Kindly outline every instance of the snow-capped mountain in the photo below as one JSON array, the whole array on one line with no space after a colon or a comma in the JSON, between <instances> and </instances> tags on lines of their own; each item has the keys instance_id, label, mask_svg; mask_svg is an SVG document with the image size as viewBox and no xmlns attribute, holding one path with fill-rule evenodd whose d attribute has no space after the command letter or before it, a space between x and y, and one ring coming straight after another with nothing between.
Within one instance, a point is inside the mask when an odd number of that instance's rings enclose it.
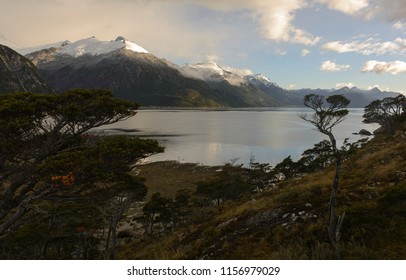
<instances>
[{"instance_id":1,"label":"snow-capped mountain","mask_svg":"<svg viewBox=\"0 0 406 280\"><path fill-rule=\"evenodd\" d=\"M250 70L230 68L231 67L221 67L218 63L211 61L192 64L186 64L179 67L178 68L182 75L188 77L202 80L208 82L219 82L226 81L233 85L238 86L244 82L244 75L240 74L253 74Z\"/></svg>"},{"instance_id":2,"label":"snow-capped mountain","mask_svg":"<svg viewBox=\"0 0 406 280\"><path fill-rule=\"evenodd\" d=\"M245 82L246 82L258 87L279 87L276 83L272 82L269 78L262 74L255 74L253 75L248 75L244 77Z\"/></svg>"},{"instance_id":3,"label":"snow-capped mountain","mask_svg":"<svg viewBox=\"0 0 406 280\"><path fill-rule=\"evenodd\" d=\"M147 50L131 41L128 40L121 36L117 37L115 40L109 41L101 41L94 36L89 38L76 41L77 42L72 43L68 40L61 42L39 46L31 48L27 48L18 50L20 54L26 55L34 52L52 48L60 55L69 55L75 57L77 57L88 54L91 55L98 55L108 53L112 51L124 48L138 53L149 53Z\"/></svg>"},{"instance_id":4,"label":"snow-capped mountain","mask_svg":"<svg viewBox=\"0 0 406 280\"><path fill-rule=\"evenodd\" d=\"M74 88L104 88L112 90L115 96L139 102L145 106L226 107L246 107L295 106L302 106L304 94L314 93L313 89L289 91L280 87L269 78L262 74L255 74L250 70L222 66L212 61L194 64L177 65L167 60L158 58L139 45L120 36L111 41L102 41L94 37L84 39L74 42L65 41L49 45L43 49L39 48L29 49L34 51L26 55L38 68L45 79L58 93ZM367 105L369 98L365 97L366 93L351 89L344 89L336 93L342 93L354 100L359 100L353 104L361 106ZM335 92L331 90L319 90L316 94L330 95ZM377 90L373 90L371 95L381 95Z\"/></svg>"},{"instance_id":5,"label":"snow-capped mountain","mask_svg":"<svg viewBox=\"0 0 406 280\"><path fill-rule=\"evenodd\" d=\"M150 53L140 46L132 42L127 40L123 37L120 36L115 39L117 40L107 42L98 40L96 37L93 37L81 40L71 43L69 41L65 41L62 45L58 52L61 54L71 55L69 56L77 57L88 54L89 55L99 55L104 54L120 49L125 49L130 50L137 53Z\"/></svg>"}]
</instances>

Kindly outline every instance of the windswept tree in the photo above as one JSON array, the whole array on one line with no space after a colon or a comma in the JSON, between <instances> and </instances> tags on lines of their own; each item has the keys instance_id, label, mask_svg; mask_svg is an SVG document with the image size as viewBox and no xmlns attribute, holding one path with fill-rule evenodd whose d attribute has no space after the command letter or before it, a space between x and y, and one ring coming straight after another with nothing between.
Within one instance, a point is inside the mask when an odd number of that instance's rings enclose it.
<instances>
[{"instance_id":1,"label":"windswept tree","mask_svg":"<svg viewBox=\"0 0 406 280\"><path fill-rule=\"evenodd\" d=\"M395 132L395 127L396 119L404 113L406 109L406 97L403 95L399 95L396 97L387 97L380 100L375 100L365 107L364 112L363 119L364 117L364 123L377 123L381 125L384 130L392 134Z\"/></svg>"},{"instance_id":2,"label":"windswept tree","mask_svg":"<svg viewBox=\"0 0 406 280\"><path fill-rule=\"evenodd\" d=\"M339 241L342 222L346 213L344 213L340 216L336 217L337 193L339 187L339 183L342 161L340 150L338 148L336 139L333 133L333 128L337 125L344 121L349 112L346 108L351 101L342 95L333 95L326 98L319 95L311 94L305 96L304 101L305 106L312 109L315 112L310 116L303 114L299 117L315 126L316 130L328 137L335 160L335 176L331 188L331 192L329 204L328 219L328 234L331 241L334 244Z\"/></svg>"},{"instance_id":3,"label":"windswept tree","mask_svg":"<svg viewBox=\"0 0 406 280\"><path fill-rule=\"evenodd\" d=\"M39 205L45 201L51 202L77 199L82 196L89 198L100 185L120 188L131 183L128 177L132 164L149 155L164 151L156 141L139 139L121 136L107 137L99 137L90 131L95 128L134 116L139 105L136 103L114 98L110 92L105 90L72 90L62 94L44 94L20 93L0 95L0 238L6 235L40 212Z\"/></svg>"}]
</instances>

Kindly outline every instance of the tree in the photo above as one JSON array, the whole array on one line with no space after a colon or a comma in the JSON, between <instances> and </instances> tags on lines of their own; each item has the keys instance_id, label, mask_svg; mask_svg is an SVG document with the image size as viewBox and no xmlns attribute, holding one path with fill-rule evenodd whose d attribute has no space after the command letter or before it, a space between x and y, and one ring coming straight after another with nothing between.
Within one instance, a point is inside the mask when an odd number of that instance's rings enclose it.
<instances>
[{"instance_id":1,"label":"tree","mask_svg":"<svg viewBox=\"0 0 406 280\"><path fill-rule=\"evenodd\" d=\"M208 198L210 202L215 201L218 207L220 203L226 200L235 200L240 198L244 194L250 191L251 186L249 184L249 177L248 173L246 169L242 168L242 165L236 165L232 162L223 165L221 170L214 179L207 182L202 182L197 184L196 194Z\"/></svg>"},{"instance_id":2,"label":"tree","mask_svg":"<svg viewBox=\"0 0 406 280\"><path fill-rule=\"evenodd\" d=\"M284 178L285 179L289 179L294 177L298 175L299 171L299 164L291 159L291 156L289 156L287 157L275 166L274 171L275 172L278 174L282 174Z\"/></svg>"},{"instance_id":3,"label":"tree","mask_svg":"<svg viewBox=\"0 0 406 280\"><path fill-rule=\"evenodd\" d=\"M143 208L143 215L141 219L144 226L146 236L147 235L154 235L154 227L156 224L160 224L166 229L170 227L173 221L173 211L172 213L174 203L172 199L164 197L158 192L153 194L149 202L146 203Z\"/></svg>"},{"instance_id":4,"label":"tree","mask_svg":"<svg viewBox=\"0 0 406 280\"><path fill-rule=\"evenodd\" d=\"M134 203L134 202L142 200L145 196L147 192L147 188L140 179L128 174L126 178L120 182L121 186L115 186L115 188L108 188L108 190L111 194L107 196L108 198L101 201L99 209L107 221L108 227L108 232L106 246L106 250L110 250L110 259L116 259L117 239L117 229L120 221L124 215ZM107 195L103 195L104 198Z\"/></svg>"},{"instance_id":5,"label":"tree","mask_svg":"<svg viewBox=\"0 0 406 280\"><path fill-rule=\"evenodd\" d=\"M383 127L384 131L389 131L392 135L395 131L395 122L398 117L406 110L406 97L402 95L398 95L397 97L387 97L380 100L375 100L365 107L364 112L363 118L365 123L378 123Z\"/></svg>"},{"instance_id":6,"label":"tree","mask_svg":"<svg viewBox=\"0 0 406 280\"><path fill-rule=\"evenodd\" d=\"M252 187L252 192L259 192L274 186L275 182L277 181L276 176L276 172L273 170L271 165L267 163L262 163L256 162L254 156L251 156L249 165L248 174L248 179L249 183Z\"/></svg>"},{"instance_id":7,"label":"tree","mask_svg":"<svg viewBox=\"0 0 406 280\"><path fill-rule=\"evenodd\" d=\"M108 90L72 90L62 94L43 94L23 93L5 94L0 96L0 192L0 235L6 235L12 230L39 213L38 208L39 203L45 201L50 202L76 200L82 197L91 198L102 185L112 188L125 185L132 164L149 155L164 151L156 141L139 139L121 136L103 137L91 132L95 128L134 116L139 107L137 103L114 98Z\"/></svg>"},{"instance_id":8,"label":"tree","mask_svg":"<svg viewBox=\"0 0 406 280\"><path fill-rule=\"evenodd\" d=\"M314 145L314 147L310 149L304 151L301 158L298 162L299 168L301 168L303 172L309 172L318 171L323 169L327 166L334 162L334 157L330 142L330 141L326 140L322 140L322 141Z\"/></svg>"},{"instance_id":9,"label":"tree","mask_svg":"<svg viewBox=\"0 0 406 280\"><path fill-rule=\"evenodd\" d=\"M335 244L339 241L341 228L345 213L337 218L336 216L335 209L337 205L337 192L339 187L339 183L342 161L340 150L337 147L336 140L332 131L333 128L345 119L349 112L346 108L351 101L342 95L333 95L325 98L319 95L311 94L304 97L304 105L315 112L310 116L303 114L299 117L315 126L317 130L328 137L330 142L335 161L335 174L331 188L331 192L329 204L328 217L328 234L332 243Z\"/></svg>"}]
</instances>

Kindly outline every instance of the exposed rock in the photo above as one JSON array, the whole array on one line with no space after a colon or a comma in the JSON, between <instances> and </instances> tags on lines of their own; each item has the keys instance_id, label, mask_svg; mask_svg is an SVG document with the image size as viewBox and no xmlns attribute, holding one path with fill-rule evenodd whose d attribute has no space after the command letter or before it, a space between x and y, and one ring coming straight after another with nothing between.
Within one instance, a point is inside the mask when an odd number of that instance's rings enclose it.
<instances>
[{"instance_id":1,"label":"exposed rock","mask_svg":"<svg viewBox=\"0 0 406 280\"><path fill-rule=\"evenodd\" d=\"M217 227L217 228L221 228L226 226L236 221L237 219L238 218L235 218L228 220L219 224Z\"/></svg>"},{"instance_id":2,"label":"exposed rock","mask_svg":"<svg viewBox=\"0 0 406 280\"><path fill-rule=\"evenodd\" d=\"M246 223L249 225L258 226L265 226L265 227L269 226L278 222L280 218L280 209L275 209L277 210L269 210L262 212L259 213L247 219Z\"/></svg>"},{"instance_id":3,"label":"exposed rock","mask_svg":"<svg viewBox=\"0 0 406 280\"><path fill-rule=\"evenodd\" d=\"M359 132L359 135L367 136L371 136L372 134L372 133L365 129L361 129Z\"/></svg>"}]
</instances>

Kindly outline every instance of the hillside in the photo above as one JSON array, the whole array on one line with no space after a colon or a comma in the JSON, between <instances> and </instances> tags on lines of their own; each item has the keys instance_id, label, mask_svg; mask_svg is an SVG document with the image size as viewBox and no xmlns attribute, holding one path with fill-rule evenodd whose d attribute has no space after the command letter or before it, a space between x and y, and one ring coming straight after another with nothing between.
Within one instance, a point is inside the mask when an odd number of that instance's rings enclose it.
<instances>
[{"instance_id":1,"label":"hillside","mask_svg":"<svg viewBox=\"0 0 406 280\"><path fill-rule=\"evenodd\" d=\"M194 215L185 226L181 226L172 232L138 240L121 246L119 256L123 259L406 259L406 171L404 163L406 159L406 123L404 123L394 136L377 136L361 148L344 163L340 188L338 194L338 213L347 213L343 224L342 239L335 249L329 243L326 228L327 205L334 171L332 167L319 172L308 174L302 178L297 178L283 181L271 189L245 197L237 201L225 201L217 207L212 205L198 211L194 210ZM161 181L159 189L152 187L152 191L159 191L165 196L164 184L173 179L170 172L166 172L165 181ZM169 169L165 166L154 165L156 173ZM140 171L147 179L147 184L152 175L145 172L146 168ZM184 182L177 184L179 189L191 186ZM178 181L181 173L174 173ZM175 192L171 186L169 191ZM194 172L200 172L197 167ZM182 165L175 168L182 169Z\"/></svg>"},{"instance_id":2,"label":"hillside","mask_svg":"<svg viewBox=\"0 0 406 280\"><path fill-rule=\"evenodd\" d=\"M46 83L39 73L35 66L26 58L6 46L0 45L0 93L17 92L24 92L28 91L36 93L49 93L53 91Z\"/></svg>"}]
</instances>

